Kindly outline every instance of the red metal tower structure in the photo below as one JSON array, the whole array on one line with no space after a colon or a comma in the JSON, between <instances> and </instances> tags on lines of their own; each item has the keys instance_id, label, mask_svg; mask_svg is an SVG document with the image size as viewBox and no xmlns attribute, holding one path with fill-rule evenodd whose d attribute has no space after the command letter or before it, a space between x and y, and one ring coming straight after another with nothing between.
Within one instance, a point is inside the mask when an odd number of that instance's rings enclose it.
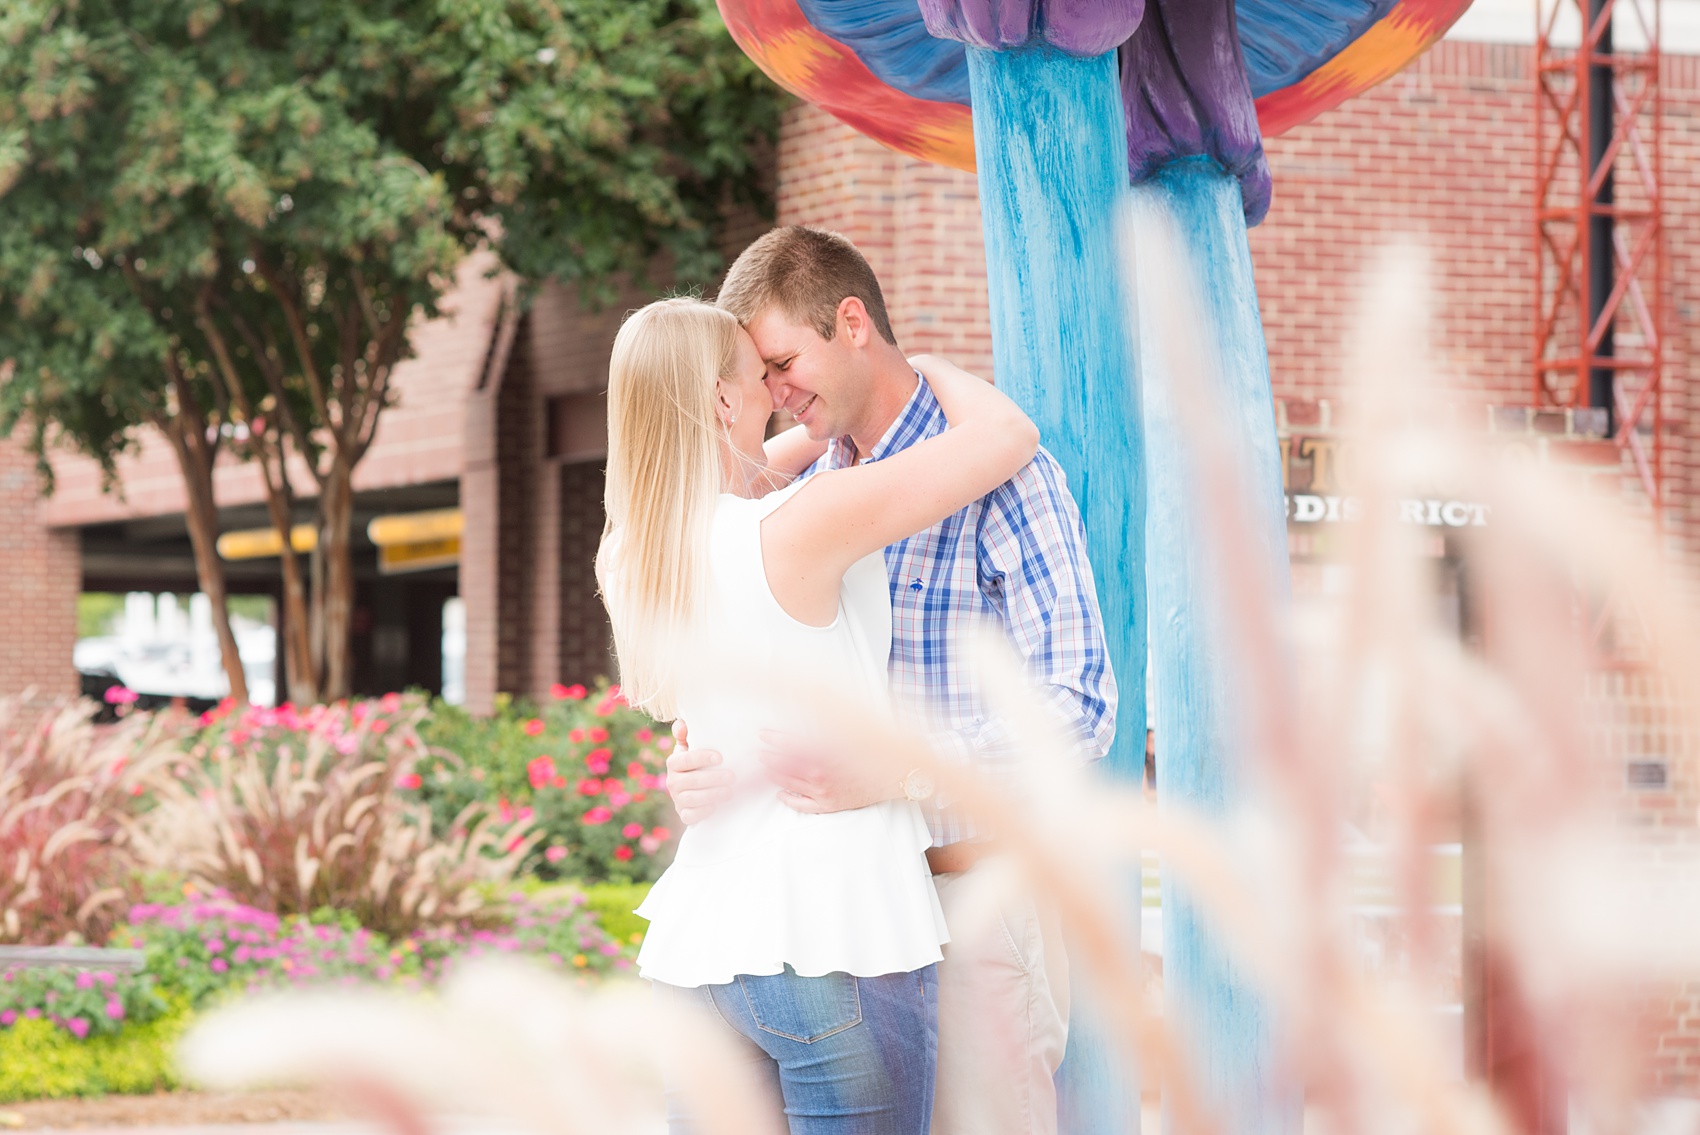
<instances>
[{"instance_id":1,"label":"red metal tower structure","mask_svg":"<svg viewBox=\"0 0 1700 1135\"><path fill-rule=\"evenodd\" d=\"M1537 303L1532 361L1535 404L1586 411L1602 434L1614 438L1656 528L1663 506L1662 384L1665 256L1661 212L1660 0L1538 0L1535 57L1535 237L1537 260Z\"/></svg>"}]
</instances>

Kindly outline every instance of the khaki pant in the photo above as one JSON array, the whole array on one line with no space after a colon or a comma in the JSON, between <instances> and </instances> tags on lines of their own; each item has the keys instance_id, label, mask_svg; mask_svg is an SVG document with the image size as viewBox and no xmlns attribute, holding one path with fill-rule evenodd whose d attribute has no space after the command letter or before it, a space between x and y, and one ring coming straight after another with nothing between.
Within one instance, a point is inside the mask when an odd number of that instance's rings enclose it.
<instances>
[{"instance_id":1,"label":"khaki pant","mask_svg":"<svg viewBox=\"0 0 1700 1135\"><path fill-rule=\"evenodd\" d=\"M938 1020L939 1046L931 1135L1054 1135L1057 1129L1057 1102L1053 1076L1062 1060L1067 1038L1068 996L1067 962L1053 919L1043 918L1030 896L1007 900L994 913L976 896L975 878L993 861L985 860L965 872L934 876L951 939L939 968Z\"/></svg>"}]
</instances>

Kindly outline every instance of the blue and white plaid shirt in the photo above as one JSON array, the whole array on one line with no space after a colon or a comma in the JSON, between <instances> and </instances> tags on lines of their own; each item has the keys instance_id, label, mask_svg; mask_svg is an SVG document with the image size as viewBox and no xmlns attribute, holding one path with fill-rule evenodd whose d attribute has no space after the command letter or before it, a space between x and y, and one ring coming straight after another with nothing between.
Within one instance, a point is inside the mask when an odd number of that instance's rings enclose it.
<instances>
[{"instance_id":1,"label":"blue and white plaid shirt","mask_svg":"<svg viewBox=\"0 0 1700 1135\"><path fill-rule=\"evenodd\" d=\"M957 653L957 637L976 621L993 620L1004 628L1048 702L1064 720L1075 723L1083 752L1102 758L1113 740L1117 690L1111 669L1081 520L1060 465L1043 448L1012 480L928 530L886 547L893 618L889 673L898 707L923 716L935 730L934 747L972 761L985 774L996 776L1008 769L1014 751L1007 727L979 702ZM902 412L864 461L876 461L946 430L946 418L924 377ZM970 825L946 806L929 809L928 821L937 846L975 837ZM852 466L858 456L849 438L839 438L805 474Z\"/></svg>"}]
</instances>

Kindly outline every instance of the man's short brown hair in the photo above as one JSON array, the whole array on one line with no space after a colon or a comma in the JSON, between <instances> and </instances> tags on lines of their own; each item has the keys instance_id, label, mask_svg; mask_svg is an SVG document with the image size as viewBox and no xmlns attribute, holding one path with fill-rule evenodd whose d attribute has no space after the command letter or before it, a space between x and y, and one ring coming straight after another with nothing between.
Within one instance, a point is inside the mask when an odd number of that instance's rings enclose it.
<instances>
[{"instance_id":1,"label":"man's short brown hair","mask_svg":"<svg viewBox=\"0 0 1700 1135\"><path fill-rule=\"evenodd\" d=\"M815 328L825 340L835 335L838 305L852 295L862 302L881 337L890 344L896 344L880 286L868 262L849 240L835 232L802 226L786 226L769 231L748 247L731 266L715 302L746 325L770 307L776 307L794 322Z\"/></svg>"}]
</instances>

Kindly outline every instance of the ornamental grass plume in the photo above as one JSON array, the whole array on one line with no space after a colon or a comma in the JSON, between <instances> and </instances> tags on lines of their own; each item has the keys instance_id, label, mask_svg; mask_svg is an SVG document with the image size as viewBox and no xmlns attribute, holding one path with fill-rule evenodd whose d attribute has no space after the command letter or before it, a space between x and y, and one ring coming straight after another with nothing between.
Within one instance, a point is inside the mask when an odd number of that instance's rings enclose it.
<instances>
[{"instance_id":1,"label":"ornamental grass plume","mask_svg":"<svg viewBox=\"0 0 1700 1135\"><path fill-rule=\"evenodd\" d=\"M508 882L535 841L524 818L503 820L478 803L463 809L448 832L434 832L429 809L398 794L397 783L410 783L417 754L423 751L414 728L423 709L397 703L389 708L318 706L307 711L250 709L236 722L181 759L150 784L157 802L138 832L137 844L151 865L180 872L203 890L276 914L308 914L326 906L351 913L365 928L398 938L423 928L498 917L487 897L488 885Z\"/></svg>"},{"instance_id":2,"label":"ornamental grass plume","mask_svg":"<svg viewBox=\"0 0 1700 1135\"><path fill-rule=\"evenodd\" d=\"M122 719L115 725L97 727L91 720L100 707L85 701L63 703L43 711L31 710L17 699L0 700L0 942L52 944L75 938L100 945L121 916L136 863L132 814L148 773L174 753L181 727L166 713Z\"/></svg>"},{"instance_id":3,"label":"ornamental grass plume","mask_svg":"<svg viewBox=\"0 0 1700 1135\"><path fill-rule=\"evenodd\" d=\"M547 1135L643 1135L665 1128L660 1071L661 1056L673 1043L687 1048L691 1073L680 1089L698 1107L703 1135L783 1135L771 1119L778 1111L761 1106L750 1068L733 1053L720 1024L673 1012L635 984L623 983L586 993L538 968L508 959L478 959L458 968L432 1000L362 990L253 999L214 1013L185 1037L179 1056L186 1075L212 1088L235 1089L275 1084L312 1083L341 1088L398 1133L436 1130L430 1117L448 1112L499 1121L501 1128Z\"/></svg>"}]
</instances>

